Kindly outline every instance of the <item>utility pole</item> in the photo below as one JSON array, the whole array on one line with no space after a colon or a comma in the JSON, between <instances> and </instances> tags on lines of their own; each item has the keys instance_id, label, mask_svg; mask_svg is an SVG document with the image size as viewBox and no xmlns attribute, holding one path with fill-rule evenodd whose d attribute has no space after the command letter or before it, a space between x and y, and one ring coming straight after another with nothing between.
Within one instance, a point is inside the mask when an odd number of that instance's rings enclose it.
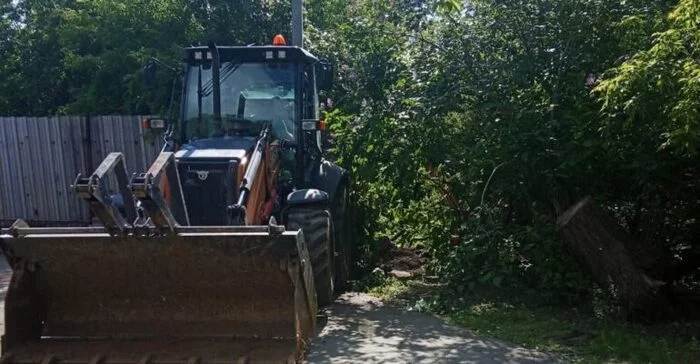
<instances>
[{"instance_id":1,"label":"utility pole","mask_svg":"<svg viewBox=\"0 0 700 364\"><path fill-rule=\"evenodd\" d=\"M291 0L292 12L292 45L294 46L303 47L303 7L302 0Z\"/></svg>"}]
</instances>

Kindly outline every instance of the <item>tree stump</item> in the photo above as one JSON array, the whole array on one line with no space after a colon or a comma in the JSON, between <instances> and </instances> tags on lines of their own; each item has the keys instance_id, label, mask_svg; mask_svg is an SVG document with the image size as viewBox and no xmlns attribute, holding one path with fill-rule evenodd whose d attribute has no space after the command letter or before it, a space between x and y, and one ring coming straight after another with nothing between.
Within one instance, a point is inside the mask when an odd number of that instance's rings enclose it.
<instances>
[{"instance_id":1,"label":"tree stump","mask_svg":"<svg viewBox=\"0 0 700 364\"><path fill-rule=\"evenodd\" d=\"M612 286L617 291L630 320L657 318L667 312L670 307L665 297L658 292L659 284L663 283L651 279L641 271L626 247L633 246L630 235L621 228L615 220L595 205L590 197L586 197L562 213L557 222L561 234L564 240L589 270L601 286L605 288Z\"/></svg>"}]
</instances>

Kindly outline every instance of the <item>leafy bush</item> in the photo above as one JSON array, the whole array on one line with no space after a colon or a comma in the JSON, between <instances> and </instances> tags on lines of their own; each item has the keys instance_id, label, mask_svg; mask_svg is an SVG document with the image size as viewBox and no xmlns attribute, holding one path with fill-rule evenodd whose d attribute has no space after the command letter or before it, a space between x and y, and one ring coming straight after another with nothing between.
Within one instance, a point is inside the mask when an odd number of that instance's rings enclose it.
<instances>
[{"instance_id":1,"label":"leafy bush","mask_svg":"<svg viewBox=\"0 0 700 364\"><path fill-rule=\"evenodd\" d=\"M370 51L344 55L338 59L349 78L338 87L339 110L329 117L336 139L334 154L353 171L368 245L381 238L394 237L397 244L425 246L433 257L430 269L459 296L480 285L525 288L536 292L547 301L579 302L583 297L593 297L593 283L561 241L555 227L556 216L586 193L595 195L643 244L663 244L671 248L688 243L693 229L669 239L657 239L688 221L692 207L680 202L663 205L658 196L668 177L681 175L685 161L657 150L659 138L636 124L641 120L630 114L627 129L612 127L610 115L600 112L601 104L591 93L606 71L648 44L650 34L665 22L659 21L667 8L662 2L653 6L631 3L548 1L510 1L476 1L459 12L443 12L437 19L425 16L419 21L401 14L398 3L389 9L371 1L350 13L371 15L369 23L379 30L372 33L338 31L350 43L363 45ZM623 100L626 94L608 95L607 108L616 100ZM633 17L640 17L634 32L625 31ZM648 225L639 221L640 210L652 218ZM388 20L379 25L373 22L378 12ZM687 38L697 35L697 31L681 33ZM378 29L393 31L390 38ZM382 70L381 80L376 80L378 68Z\"/></svg>"}]
</instances>

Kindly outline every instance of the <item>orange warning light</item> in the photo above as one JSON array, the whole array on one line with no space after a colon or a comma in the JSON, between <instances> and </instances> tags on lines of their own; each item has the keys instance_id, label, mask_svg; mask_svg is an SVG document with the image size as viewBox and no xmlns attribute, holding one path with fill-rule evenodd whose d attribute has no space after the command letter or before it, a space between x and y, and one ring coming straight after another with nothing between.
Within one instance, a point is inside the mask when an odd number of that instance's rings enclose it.
<instances>
[{"instance_id":1,"label":"orange warning light","mask_svg":"<svg viewBox=\"0 0 700 364\"><path fill-rule=\"evenodd\" d=\"M277 34L273 39L273 45L276 46L286 46L286 41L283 35L279 34Z\"/></svg>"}]
</instances>

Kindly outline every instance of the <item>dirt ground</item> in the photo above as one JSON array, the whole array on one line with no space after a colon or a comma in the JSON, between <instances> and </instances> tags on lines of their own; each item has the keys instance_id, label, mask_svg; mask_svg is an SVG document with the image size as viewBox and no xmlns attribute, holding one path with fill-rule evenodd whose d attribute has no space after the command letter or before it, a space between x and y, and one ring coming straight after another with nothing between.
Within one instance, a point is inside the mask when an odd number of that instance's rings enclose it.
<instances>
[{"instance_id":1,"label":"dirt ground","mask_svg":"<svg viewBox=\"0 0 700 364\"><path fill-rule=\"evenodd\" d=\"M401 248L390 242L385 241L379 244L383 244L383 249L379 257L379 267L388 273L398 271L406 272L412 275L419 275L423 274L423 267L428 260L426 251L422 248Z\"/></svg>"},{"instance_id":2,"label":"dirt ground","mask_svg":"<svg viewBox=\"0 0 700 364\"><path fill-rule=\"evenodd\" d=\"M555 361L543 354L518 347L493 339L475 335L467 330L449 325L437 318L426 314L405 311L362 293L347 293L338 298L319 318L318 334L312 343L307 356L307 363L520 363L550 363ZM4 313L4 297L12 274L4 258L0 256L0 307ZM0 315L0 332L4 333L4 315Z\"/></svg>"}]
</instances>

